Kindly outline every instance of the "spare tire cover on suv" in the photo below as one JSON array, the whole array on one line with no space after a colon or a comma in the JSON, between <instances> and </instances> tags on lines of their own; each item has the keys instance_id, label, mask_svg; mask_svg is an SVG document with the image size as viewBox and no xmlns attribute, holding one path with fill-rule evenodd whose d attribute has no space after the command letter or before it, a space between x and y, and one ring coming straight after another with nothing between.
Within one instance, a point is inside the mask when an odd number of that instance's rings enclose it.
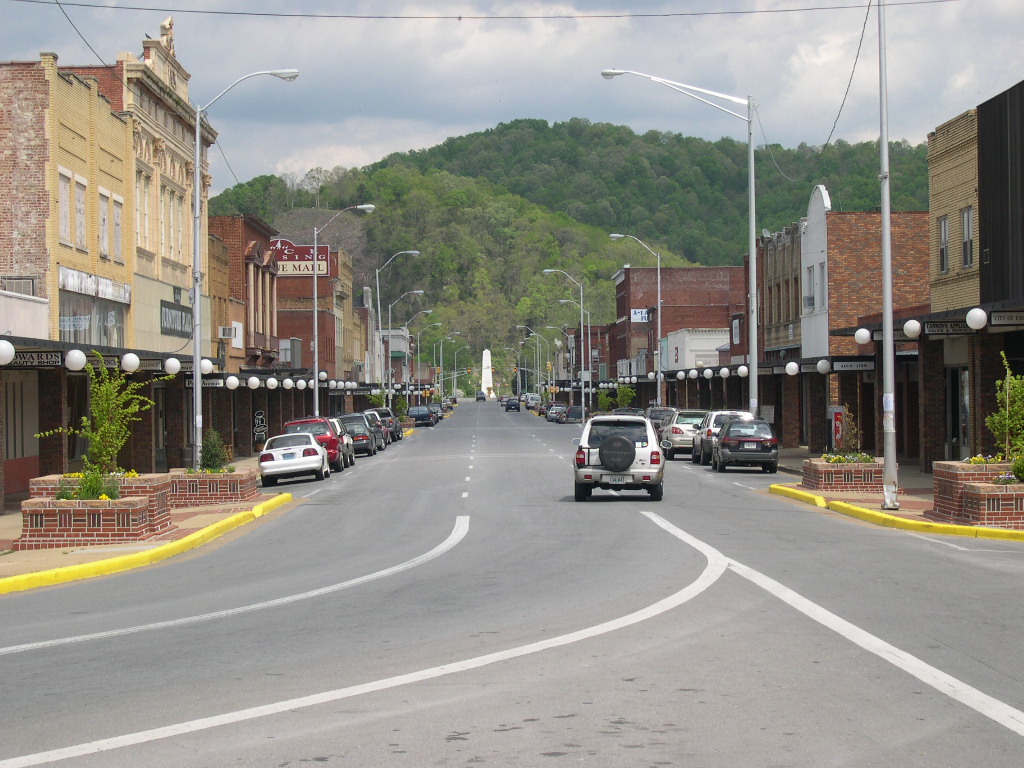
<instances>
[{"instance_id":1,"label":"spare tire cover on suv","mask_svg":"<svg viewBox=\"0 0 1024 768\"><path fill-rule=\"evenodd\" d=\"M598 452L602 466L612 471L619 472L627 470L632 465L636 455L635 445L625 437L618 435L614 435L602 441Z\"/></svg>"}]
</instances>

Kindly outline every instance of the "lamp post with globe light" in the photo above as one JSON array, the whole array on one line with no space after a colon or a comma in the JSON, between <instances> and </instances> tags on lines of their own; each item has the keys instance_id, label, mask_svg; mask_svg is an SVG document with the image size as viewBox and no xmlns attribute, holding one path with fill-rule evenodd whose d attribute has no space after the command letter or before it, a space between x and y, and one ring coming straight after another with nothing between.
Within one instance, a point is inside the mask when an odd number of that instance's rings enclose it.
<instances>
[{"instance_id":1,"label":"lamp post with globe light","mask_svg":"<svg viewBox=\"0 0 1024 768\"><path fill-rule=\"evenodd\" d=\"M193 399L193 469L198 471L200 467L203 422L202 407L202 380L199 362L201 355L201 309L200 305L202 290L202 234L201 219L202 209L201 176L202 125L204 115L212 105L240 82L256 76L269 75L290 82L296 79L300 73L296 68L253 72L238 78L203 107L196 108L193 162L193 226L192 325L193 358L192 365Z\"/></svg>"},{"instance_id":2,"label":"lamp post with globe light","mask_svg":"<svg viewBox=\"0 0 1024 768\"><path fill-rule=\"evenodd\" d=\"M320 264L318 250L318 236L336 219L343 213L347 211L356 210L369 214L375 210L375 204L361 204L344 208L338 211L322 226L313 228L313 322L312 337L313 345L312 349L313 355L313 415L318 418L320 414L319 403L319 383L321 379L319 367L319 338L318 315L318 290L317 283ZM328 259L325 272L329 273L329 245L328 248Z\"/></svg>"},{"instance_id":3,"label":"lamp post with globe light","mask_svg":"<svg viewBox=\"0 0 1024 768\"><path fill-rule=\"evenodd\" d=\"M391 360L390 361L392 337L392 307L408 295L423 295L424 290L412 290L404 293L389 305L388 318L388 349L387 372L387 380L386 384L387 400L388 407L391 408L392 402L392 392L393 388Z\"/></svg>"},{"instance_id":4,"label":"lamp post with globe light","mask_svg":"<svg viewBox=\"0 0 1024 768\"><path fill-rule=\"evenodd\" d=\"M688 96L721 111L745 121L747 125L748 161L748 263L749 267L748 326L748 338L750 374L749 389L749 409L756 417L758 405L758 312L756 256L755 207L755 174L753 128L753 99L750 95L745 99L720 93L638 72L626 70L606 69L601 73L604 78L609 79L626 74L645 78ZM746 106L746 116L731 110L704 97L711 98Z\"/></svg>"},{"instance_id":5,"label":"lamp post with globe light","mask_svg":"<svg viewBox=\"0 0 1024 768\"><path fill-rule=\"evenodd\" d=\"M662 403L663 366L662 361L662 295L661 262L660 252L655 252L641 240L633 235L613 233L608 236L613 240L620 240L626 238L634 240L656 257L657 263L657 349L655 353L657 357L657 362L655 368L656 388L656 405L661 407Z\"/></svg>"},{"instance_id":6,"label":"lamp post with globe light","mask_svg":"<svg viewBox=\"0 0 1024 768\"><path fill-rule=\"evenodd\" d=\"M381 308L379 275L397 256L404 255L409 255L416 256L420 255L420 250L403 250L394 254L380 267L375 269L375 282L377 317L377 332L378 348L377 361L380 367L381 385L384 386L384 373L383 342L382 315Z\"/></svg>"},{"instance_id":7,"label":"lamp post with globe light","mask_svg":"<svg viewBox=\"0 0 1024 768\"><path fill-rule=\"evenodd\" d=\"M580 311L580 331L581 337L580 342L582 359L580 367L582 419L584 423L586 419L586 403L583 396L584 389L590 382L590 356L589 352L584 345L585 340L582 335L584 331L584 290L583 283L577 280L563 270L557 269L544 269L543 274L561 273L576 285L578 286L580 293L579 305ZM584 365L586 372L586 376L584 376ZM563 299L559 303L566 303Z\"/></svg>"}]
</instances>

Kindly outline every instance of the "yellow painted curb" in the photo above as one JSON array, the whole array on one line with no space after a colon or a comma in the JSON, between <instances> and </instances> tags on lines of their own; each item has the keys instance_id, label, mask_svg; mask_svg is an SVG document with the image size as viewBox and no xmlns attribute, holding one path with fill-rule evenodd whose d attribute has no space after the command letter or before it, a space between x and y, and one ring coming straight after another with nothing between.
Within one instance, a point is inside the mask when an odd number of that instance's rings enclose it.
<instances>
[{"instance_id":1,"label":"yellow painted curb","mask_svg":"<svg viewBox=\"0 0 1024 768\"><path fill-rule=\"evenodd\" d=\"M0 579L0 594L4 594L112 574L141 567L165 560L201 546L210 542L239 526L244 525L293 500L291 493L283 493L248 510L233 515L175 541L145 551L92 562L4 578Z\"/></svg>"},{"instance_id":2,"label":"yellow painted curb","mask_svg":"<svg viewBox=\"0 0 1024 768\"><path fill-rule=\"evenodd\" d=\"M770 493L786 497L822 508L826 508L829 505L825 498L796 488L788 485L772 484L769 488Z\"/></svg>"},{"instance_id":3,"label":"yellow painted curb","mask_svg":"<svg viewBox=\"0 0 1024 768\"><path fill-rule=\"evenodd\" d=\"M985 527L959 525L909 519L862 507L842 501L828 501L823 497L785 485L771 485L768 490L774 494L811 504L820 508L824 508L880 526L923 533L1015 541L1024 541L1024 531Z\"/></svg>"}]
</instances>

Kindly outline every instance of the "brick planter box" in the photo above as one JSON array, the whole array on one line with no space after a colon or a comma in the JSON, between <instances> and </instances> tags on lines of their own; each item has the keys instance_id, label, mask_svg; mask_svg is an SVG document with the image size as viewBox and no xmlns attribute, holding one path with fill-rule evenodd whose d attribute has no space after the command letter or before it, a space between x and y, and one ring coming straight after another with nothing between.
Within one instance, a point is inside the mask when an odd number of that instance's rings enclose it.
<instances>
[{"instance_id":1,"label":"brick planter box","mask_svg":"<svg viewBox=\"0 0 1024 768\"><path fill-rule=\"evenodd\" d=\"M883 464L877 461L870 463L844 463L834 464L821 459L808 459L803 462L801 487L818 491L882 493L883 488Z\"/></svg>"},{"instance_id":2,"label":"brick planter box","mask_svg":"<svg viewBox=\"0 0 1024 768\"><path fill-rule=\"evenodd\" d=\"M170 491L168 500L170 508L204 506L224 503L253 501L260 493L259 471L254 469L227 473L190 473L176 469L170 472Z\"/></svg>"},{"instance_id":3,"label":"brick planter box","mask_svg":"<svg viewBox=\"0 0 1024 768\"><path fill-rule=\"evenodd\" d=\"M59 500L52 498L30 498L22 503L23 526L21 537L12 544L16 550L29 550L142 541L155 536L149 511L150 499L146 497L125 497L113 500Z\"/></svg>"},{"instance_id":4,"label":"brick planter box","mask_svg":"<svg viewBox=\"0 0 1024 768\"><path fill-rule=\"evenodd\" d=\"M933 467L934 508L929 517L938 521L959 524L978 524L977 521L972 522L964 511L964 489L967 484L990 484L991 480L1010 471L1011 463L970 464L959 461L935 461Z\"/></svg>"},{"instance_id":5,"label":"brick planter box","mask_svg":"<svg viewBox=\"0 0 1024 768\"><path fill-rule=\"evenodd\" d=\"M963 508L962 512L964 524L995 527L1019 530L1024 530L1024 484L967 483L963 487Z\"/></svg>"}]
</instances>

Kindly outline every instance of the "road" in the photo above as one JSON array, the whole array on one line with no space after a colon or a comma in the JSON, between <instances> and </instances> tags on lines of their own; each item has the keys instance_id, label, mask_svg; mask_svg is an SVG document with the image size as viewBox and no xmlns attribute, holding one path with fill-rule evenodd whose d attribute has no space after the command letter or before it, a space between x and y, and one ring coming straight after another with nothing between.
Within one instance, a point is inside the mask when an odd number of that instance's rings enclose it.
<instances>
[{"instance_id":1,"label":"road","mask_svg":"<svg viewBox=\"0 0 1024 768\"><path fill-rule=\"evenodd\" d=\"M915 535L872 526L766 493L774 477L750 469L719 474L681 459L667 467L665 500L652 503L645 494L597 492L586 504L573 502L570 467L579 426L560 426L489 403L463 402L452 417L323 482L281 483L299 499L217 546L141 571L0 598L0 768L37 765L116 768L123 766L630 766L1019 766L1024 752L1024 614L1020 592L1024 571L1024 544Z\"/></svg>"}]
</instances>

